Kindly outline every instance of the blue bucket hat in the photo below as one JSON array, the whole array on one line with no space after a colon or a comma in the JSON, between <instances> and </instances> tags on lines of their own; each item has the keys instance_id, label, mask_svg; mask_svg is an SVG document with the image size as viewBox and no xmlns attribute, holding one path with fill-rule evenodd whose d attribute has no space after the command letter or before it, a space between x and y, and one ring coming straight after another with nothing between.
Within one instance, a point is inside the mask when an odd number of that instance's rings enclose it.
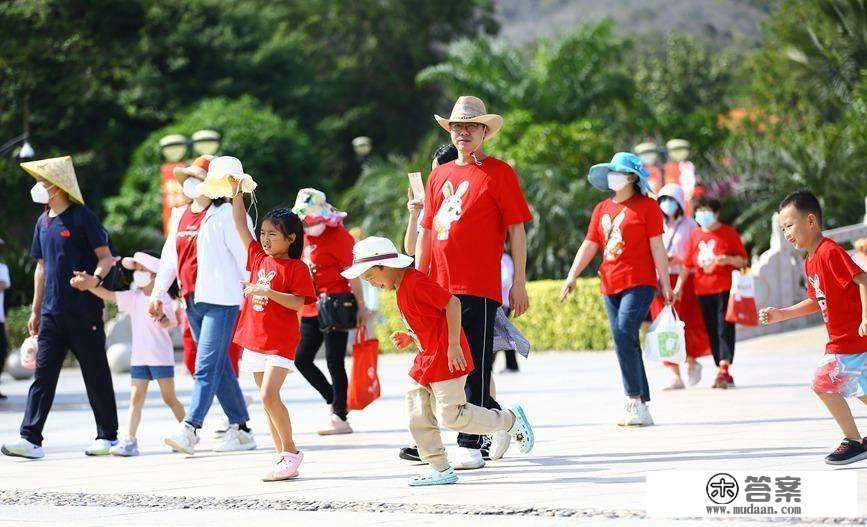
<instances>
[{"instance_id":1,"label":"blue bucket hat","mask_svg":"<svg viewBox=\"0 0 867 527\"><path fill-rule=\"evenodd\" d=\"M640 158L635 154L628 152L618 152L613 157L610 163L603 163L592 166L589 171L588 176L588 181L596 188L603 191L610 191L607 178L609 172L633 173L637 176L642 193L646 194L650 188L647 181L649 174L643 167Z\"/></svg>"}]
</instances>

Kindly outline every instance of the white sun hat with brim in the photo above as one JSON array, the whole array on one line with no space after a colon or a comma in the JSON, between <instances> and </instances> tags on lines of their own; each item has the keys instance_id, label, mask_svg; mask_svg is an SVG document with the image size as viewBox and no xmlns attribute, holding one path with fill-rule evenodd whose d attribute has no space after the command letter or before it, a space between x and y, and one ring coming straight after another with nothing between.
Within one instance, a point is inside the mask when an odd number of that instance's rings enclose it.
<instances>
[{"instance_id":1,"label":"white sun hat with brim","mask_svg":"<svg viewBox=\"0 0 867 527\"><path fill-rule=\"evenodd\" d=\"M33 177L38 179L41 178L49 182L62 190L68 194L71 200L79 204L83 205L84 201L78 184L71 156L62 156L64 157L51 158L21 163L20 167Z\"/></svg>"},{"instance_id":2,"label":"white sun hat with brim","mask_svg":"<svg viewBox=\"0 0 867 527\"><path fill-rule=\"evenodd\" d=\"M681 208L681 211L685 211L685 194L683 188L679 185L675 183L668 183L662 187L657 195L658 200L663 197L667 197L675 200Z\"/></svg>"},{"instance_id":3,"label":"white sun hat with brim","mask_svg":"<svg viewBox=\"0 0 867 527\"><path fill-rule=\"evenodd\" d=\"M233 180L240 183L240 190L247 193L251 193L256 189L257 184L250 175L244 172L242 164L239 159L229 156L219 156L210 161L205 180L196 187L201 194L213 199L225 197L229 198L233 196Z\"/></svg>"},{"instance_id":4,"label":"white sun hat with brim","mask_svg":"<svg viewBox=\"0 0 867 527\"><path fill-rule=\"evenodd\" d=\"M359 277L372 267L381 265L392 268L407 268L413 264L413 258L403 254L399 253L393 242L387 238L379 237L369 237L355 244L353 251L354 259L352 265L341 273L343 277L351 280Z\"/></svg>"},{"instance_id":5,"label":"white sun hat with brim","mask_svg":"<svg viewBox=\"0 0 867 527\"><path fill-rule=\"evenodd\" d=\"M452 122L473 123L479 123L485 125L487 129L486 139L490 139L496 135L502 126L503 122L502 116L495 114L488 114L484 102L479 98L472 96L462 96L457 99L450 116L446 118L436 115L434 117L441 127L450 132L450 125Z\"/></svg>"},{"instance_id":6,"label":"white sun hat with brim","mask_svg":"<svg viewBox=\"0 0 867 527\"><path fill-rule=\"evenodd\" d=\"M121 265L125 268L131 270L135 270L135 263L138 263L144 267L149 271L155 274L159 271L160 259L149 254L140 251L134 253L132 257L124 257L121 261Z\"/></svg>"}]
</instances>

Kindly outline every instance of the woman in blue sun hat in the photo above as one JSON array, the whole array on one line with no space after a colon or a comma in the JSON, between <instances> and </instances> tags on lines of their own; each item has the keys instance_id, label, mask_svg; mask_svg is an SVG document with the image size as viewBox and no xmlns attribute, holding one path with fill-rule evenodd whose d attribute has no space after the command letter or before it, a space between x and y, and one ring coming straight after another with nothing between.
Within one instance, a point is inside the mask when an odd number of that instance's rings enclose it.
<instances>
[{"instance_id":1,"label":"woman in blue sun hat","mask_svg":"<svg viewBox=\"0 0 867 527\"><path fill-rule=\"evenodd\" d=\"M609 193L609 197L598 203L593 211L585 240L578 250L560 294L561 303L575 288L577 279L601 248L603 256L599 272L603 294L627 400L625 417L617 423L622 426L650 426L653 422L646 404L651 399L640 347L639 330L659 286L667 304L674 300L669 280L658 281L657 276L667 277L669 273L667 254L662 240L664 220L657 202L646 195L649 191L648 176L638 156L627 152L618 152L610 163L595 164L588 173L588 180L597 189Z\"/></svg>"}]
</instances>

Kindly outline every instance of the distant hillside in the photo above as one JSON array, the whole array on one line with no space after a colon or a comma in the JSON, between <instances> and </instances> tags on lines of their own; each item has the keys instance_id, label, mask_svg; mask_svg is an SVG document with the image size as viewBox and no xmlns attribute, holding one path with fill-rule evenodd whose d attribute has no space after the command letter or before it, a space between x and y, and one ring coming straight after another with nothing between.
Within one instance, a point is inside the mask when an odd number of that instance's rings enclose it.
<instances>
[{"instance_id":1,"label":"distant hillside","mask_svg":"<svg viewBox=\"0 0 867 527\"><path fill-rule=\"evenodd\" d=\"M608 17L612 19L625 31L643 34L673 30L689 34L713 42L728 44L753 45L760 40L760 22L768 16L767 7L773 1L749 0L495 0L502 27L499 37L513 44L524 44L542 37L552 38L567 32L580 25Z\"/></svg>"}]
</instances>

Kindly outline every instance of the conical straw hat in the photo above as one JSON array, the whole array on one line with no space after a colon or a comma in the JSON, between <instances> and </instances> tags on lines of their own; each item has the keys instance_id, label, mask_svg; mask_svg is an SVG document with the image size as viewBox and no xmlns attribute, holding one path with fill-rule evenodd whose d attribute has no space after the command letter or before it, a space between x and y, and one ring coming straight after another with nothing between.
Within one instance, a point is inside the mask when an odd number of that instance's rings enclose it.
<instances>
[{"instance_id":1,"label":"conical straw hat","mask_svg":"<svg viewBox=\"0 0 867 527\"><path fill-rule=\"evenodd\" d=\"M29 174L35 178L42 178L57 186L68 194L71 200L83 205L84 201L76 177L72 160L70 156L59 157L21 163L20 166Z\"/></svg>"}]
</instances>

